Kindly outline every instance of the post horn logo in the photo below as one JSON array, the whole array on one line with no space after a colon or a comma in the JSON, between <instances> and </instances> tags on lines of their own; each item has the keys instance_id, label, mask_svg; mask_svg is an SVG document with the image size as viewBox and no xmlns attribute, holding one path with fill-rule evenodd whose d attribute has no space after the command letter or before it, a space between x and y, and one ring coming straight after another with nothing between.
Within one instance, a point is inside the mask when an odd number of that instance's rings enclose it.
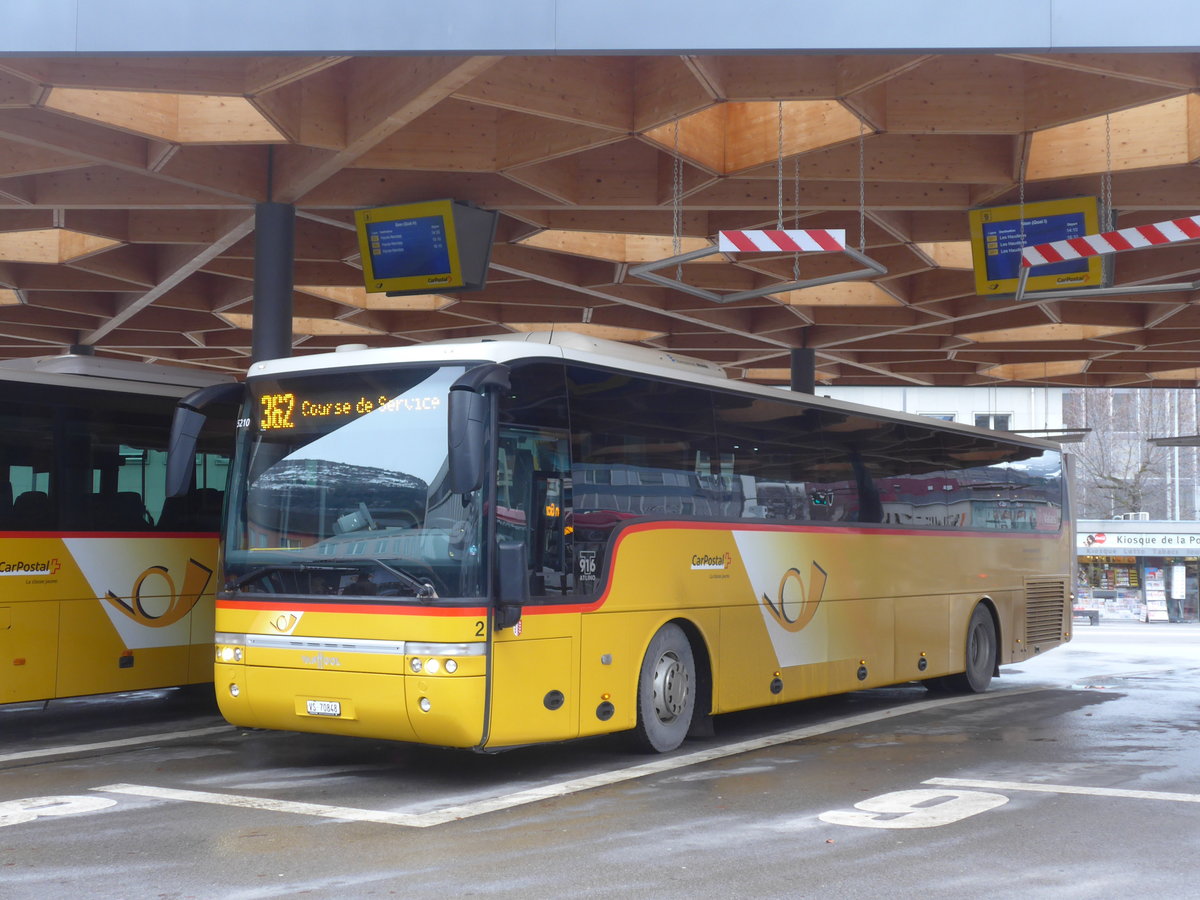
<instances>
[{"instance_id":1,"label":"post horn logo","mask_svg":"<svg viewBox=\"0 0 1200 900\"><path fill-rule=\"evenodd\" d=\"M159 628L168 626L180 621L195 607L208 585L213 573L211 569L194 559L189 559L184 578L182 591L177 593L175 584L166 566L152 566L141 573L135 582L128 598L120 596L110 590L105 597L112 606L140 625ZM151 591L147 590L147 579L160 579L166 583Z\"/></svg>"},{"instance_id":2,"label":"post horn logo","mask_svg":"<svg viewBox=\"0 0 1200 900\"><path fill-rule=\"evenodd\" d=\"M268 621L268 624L272 629L281 634L290 635L300 620L301 613L294 613L289 612L283 613Z\"/></svg>"},{"instance_id":3,"label":"post horn logo","mask_svg":"<svg viewBox=\"0 0 1200 900\"><path fill-rule=\"evenodd\" d=\"M766 593L762 594L762 601L780 626L790 633L799 632L812 621L820 603L828 576L824 569L813 560L807 588L804 583L800 571L794 567L787 569L780 582L776 600L772 600Z\"/></svg>"}]
</instances>

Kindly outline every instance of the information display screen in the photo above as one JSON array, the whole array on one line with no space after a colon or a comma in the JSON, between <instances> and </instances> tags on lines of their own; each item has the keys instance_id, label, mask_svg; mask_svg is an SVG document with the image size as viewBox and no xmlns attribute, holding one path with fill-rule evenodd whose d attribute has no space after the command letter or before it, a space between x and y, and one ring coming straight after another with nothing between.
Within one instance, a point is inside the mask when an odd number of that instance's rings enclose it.
<instances>
[{"instance_id":1,"label":"information display screen","mask_svg":"<svg viewBox=\"0 0 1200 900\"><path fill-rule=\"evenodd\" d=\"M977 294L999 296L1015 294L1020 273L1021 250L1025 247L1093 234L1098 231L1097 198L1086 197L976 210L969 212L974 273ZM1105 282L1104 266L1101 257L1091 257L1031 268L1026 288L1028 292L1102 286Z\"/></svg>"},{"instance_id":2,"label":"information display screen","mask_svg":"<svg viewBox=\"0 0 1200 900\"><path fill-rule=\"evenodd\" d=\"M355 211L355 216L365 287L367 293L410 294L478 290L484 286L498 216L495 212L448 200L437 200Z\"/></svg>"},{"instance_id":3,"label":"information display screen","mask_svg":"<svg viewBox=\"0 0 1200 900\"><path fill-rule=\"evenodd\" d=\"M428 276L436 280L443 277L448 281L453 275L448 248L445 221L443 216L421 216L407 219L366 223L366 227L372 266L376 279L388 279L418 276Z\"/></svg>"}]
</instances>

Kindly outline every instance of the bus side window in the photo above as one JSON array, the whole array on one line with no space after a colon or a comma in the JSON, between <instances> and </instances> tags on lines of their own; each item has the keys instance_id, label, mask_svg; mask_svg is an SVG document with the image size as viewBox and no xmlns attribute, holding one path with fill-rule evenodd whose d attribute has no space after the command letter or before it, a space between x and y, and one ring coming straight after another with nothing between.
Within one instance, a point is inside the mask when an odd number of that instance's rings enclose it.
<instances>
[{"instance_id":1,"label":"bus side window","mask_svg":"<svg viewBox=\"0 0 1200 900\"><path fill-rule=\"evenodd\" d=\"M568 368L568 390L571 401L573 521L577 571L582 592L589 593L600 588L606 556L614 535L622 525L643 518L719 519L726 515L733 493L728 483L714 477L713 461L716 457L710 392L687 385L646 379L626 374L573 366Z\"/></svg>"}]
</instances>

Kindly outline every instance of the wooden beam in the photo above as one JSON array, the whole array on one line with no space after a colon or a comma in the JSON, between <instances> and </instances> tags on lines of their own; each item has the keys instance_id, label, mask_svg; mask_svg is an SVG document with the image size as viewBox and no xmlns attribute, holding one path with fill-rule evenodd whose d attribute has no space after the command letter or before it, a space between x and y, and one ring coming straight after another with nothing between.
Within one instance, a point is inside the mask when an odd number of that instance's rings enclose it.
<instances>
[{"instance_id":1,"label":"wooden beam","mask_svg":"<svg viewBox=\"0 0 1200 900\"><path fill-rule=\"evenodd\" d=\"M496 171L499 167L497 156L499 110L448 98L384 139L353 161L351 165L356 168L412 170L484 172Z\"/></svg>"},{"instance_id":2,"label":"wooden beam","mask_svg":"<svg viewBox=\"0 0 1200 900\"><path fill-rule=\"evenodd\" d=\"M254 225L254 217L248 214L233 214L228 218L226 228L212 243L189 253L181 253L168 263L164 257L157 284L124 310L88 334L81 343L94 344L112 334L128 320L190 276L250 232Z\"/></svg>"},{"instance_id":3,"label":"wooden beam","mask_svg":"<svg viewBox=\"0 0 1200 900\"><path fill-rule=\"evenodd\" d=\"M703 80L697 77L696 69L683 57L673 56L636 57L634 73L634 101L633 130L642 131L662 125L713 105L715 97Z\"/></svg>"},{"instance_id":4,"label":"wooden beam","mask_svg":"<svg viewBox=\"0 0 1200 900\"><path fill-rule=\"evenodd\" d=\"M561 120L628 133L635 130L634 100L635 60L627 57L583 57L506 57L483 75L458 88L456 94L459 98Z\"/></svg>"},{"instance_id":5,"label":"wooden beam","mask_svg":"<svg viewBox=\"0 0 1200 900\"><path fill-rule=\"evenodd\" d=\"M492 67L498 60L494 57L447 57L358 57L344 63L336 69L345 82L345 148L331 153L321 153L301 148L277 148L273 199L277 202L295 202L326 181L346 165Z\"/></svg>"}]
</instances>

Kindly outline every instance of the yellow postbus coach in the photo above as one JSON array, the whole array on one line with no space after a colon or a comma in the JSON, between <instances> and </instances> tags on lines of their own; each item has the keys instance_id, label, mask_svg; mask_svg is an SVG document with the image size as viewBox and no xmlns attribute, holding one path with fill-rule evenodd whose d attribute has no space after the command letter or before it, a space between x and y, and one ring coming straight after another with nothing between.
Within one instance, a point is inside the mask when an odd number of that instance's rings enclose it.
<instances>
[{"instance_id":1,"label":"yellow postbus coach","mask_svg":"<svg viewBox=\"0 0 1200 900\"><path fill-rule=\"evenodd\" d=\"M239 425L224 535L224 572L216 610L216 691L224 716L239 725L490 749L628 730L647 750L670 751L710 715L869 687L921 680L936 690L984 691L1001 664L1024 659L1069 639L1072 544L1061 454L1054 444L727 380L718 367L661 353L560 333L334 353L253 364Z\"/></svg>"},{"instance_id":2,"label":"yellow postbus coach","mask_svg":"<svg viewBox=\"0 0 1200 900\"><path fill-rule=\"evenodd\" d=\"M232 382L232 378L171 367L77 355L0 363L0 704L210 682L217 534L232 441L230 415L197 447L191 482L179 498L165 497L165 471L171 416L177 400L203 386Z\"/></svg>"}]
</instances>

